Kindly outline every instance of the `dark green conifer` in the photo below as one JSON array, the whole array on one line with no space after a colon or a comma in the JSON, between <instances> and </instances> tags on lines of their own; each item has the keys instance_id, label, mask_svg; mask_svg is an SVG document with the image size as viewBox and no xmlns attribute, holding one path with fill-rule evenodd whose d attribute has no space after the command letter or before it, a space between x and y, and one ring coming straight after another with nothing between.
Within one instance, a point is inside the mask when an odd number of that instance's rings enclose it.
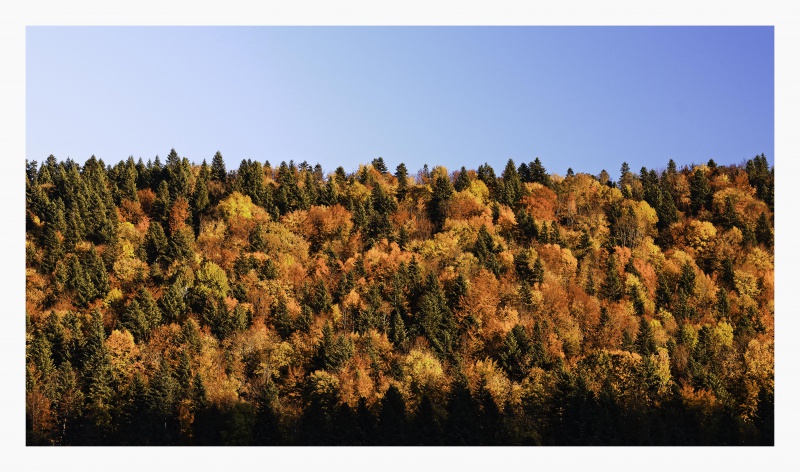
<instances>
[{"instance_id":1,"label":"dark green conifer","mask_svg":"<svg viewBox=\"0 0 800 472\"><path fill-rule=\"evenodd\" d=\"M221 154L218 150L213 157L211 167L211 179L220 182L225 183L227 177L227 173L225 163Z\"/></svg>"},{"instance_id":2,"label":"dark green conifer","mask_svg":"<svg viewBox=\"0 0 800 472\"><path fill-rule=\"evenodd\" d=\"M617 301L621 299L623 292L623 286L617 268L616 256L612 254L608 257L606 269L606 277L601 287L601 293L604 298L613 301Z\"/></svg>"},{"instance_id":3,"label":"dark green conifer","mask_svg":"<svg viewBox=\"0 0 800 472\"><path fill-rule=\"evenodd\" d=\"M434 225L435 232L441 231L446 217L450 202L454 192L453 187L448 177L439 175L435 180L432 187L433 193L427 207L429 217Z\"/></svg>"}]
</instances>

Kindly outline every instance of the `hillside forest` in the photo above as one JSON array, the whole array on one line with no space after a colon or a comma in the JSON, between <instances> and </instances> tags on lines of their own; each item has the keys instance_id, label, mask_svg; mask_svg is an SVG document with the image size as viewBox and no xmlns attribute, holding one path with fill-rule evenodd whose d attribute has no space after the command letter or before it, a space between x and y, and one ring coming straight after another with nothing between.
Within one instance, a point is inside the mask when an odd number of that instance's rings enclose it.
<instances>
[{"instance_id":1,"label":"hillside forest","mask_svg":"<svg viewBox=\"0 0 800 472\"><path fill-rule=\"evenodd\" d=\"M84 165L50 156L41 164L26 161L26 322L25 337L26 443L32 445L774 445L774 172L763 154L736 165L697 164L634 171L624 162L619 172L549 174L540 160L494 169L487 163L473 169L424 168L413 174L401 163L392 171L380 157L350 173L340 167L326 174L320 165L245 161L229 170L220 152L198 166L172 150L164 161L123 160L111 166L92 156Z\"/></svg>"}]
</instances>

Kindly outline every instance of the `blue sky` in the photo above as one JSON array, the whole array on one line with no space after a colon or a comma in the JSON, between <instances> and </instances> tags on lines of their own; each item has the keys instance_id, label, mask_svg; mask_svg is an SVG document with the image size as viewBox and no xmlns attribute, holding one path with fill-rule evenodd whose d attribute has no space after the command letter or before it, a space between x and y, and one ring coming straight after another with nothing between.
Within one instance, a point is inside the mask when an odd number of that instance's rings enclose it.
<instances>
[{"instance_id":1,"label":"blue sky","mask_svg":"<svg viewBox=\"0 0 800 472\"><path fill-rule=\"evenodd\" d=\"M220 150L231 169L243 159L320 163L327 172L342 164L348 171L381 155L392 170L403 161L413 173L424 164L474 168L487 161L499 172L510 157L518 164L540 158L548 171L563 174L568 169L597 174L603 167L616 177L624 160L636 171L642 166L663 168L671 157L679 166L714 159L721 164L737 163L762 152L774 163L774 39L772 27L27 27L27 159L42 162L49 154L82 162L93 154L111 164L131 156L145 160L167 155L171 147L198 164Z\"/></svg>"}]
</instances>

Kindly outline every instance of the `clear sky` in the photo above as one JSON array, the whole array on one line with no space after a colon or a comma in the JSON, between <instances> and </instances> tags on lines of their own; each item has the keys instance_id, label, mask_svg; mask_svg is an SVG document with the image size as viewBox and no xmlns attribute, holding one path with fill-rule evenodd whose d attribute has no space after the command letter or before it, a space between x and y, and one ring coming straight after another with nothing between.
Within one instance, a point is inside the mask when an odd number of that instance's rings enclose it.
<instances>
[{"instance_id":1,"label":"clear sky","mask_svg":"<svg viewBox=\"0 0 800 472\"><path fill-rule=\"evenodd\" d=\"M164 159L172 147L197 164L220 151L231 169L243 159L320 163L327 172L342 164L348 171L381 155L392 171L402 161L413 173L425 164L473 168L488 161L499 174L509 157L519 164L539 157L549 172L564 174L568 168L596 174L605 167L615 178L624 160L636 171L642 166L663 168L671 157L679 166L713 159L721 164L739 163L762 152L774 164L774 36L772 27L27 27L27 159L42 162L49 154L82 162L94 154L110 165L130 156Z\"/></svg>"}]
</instances>

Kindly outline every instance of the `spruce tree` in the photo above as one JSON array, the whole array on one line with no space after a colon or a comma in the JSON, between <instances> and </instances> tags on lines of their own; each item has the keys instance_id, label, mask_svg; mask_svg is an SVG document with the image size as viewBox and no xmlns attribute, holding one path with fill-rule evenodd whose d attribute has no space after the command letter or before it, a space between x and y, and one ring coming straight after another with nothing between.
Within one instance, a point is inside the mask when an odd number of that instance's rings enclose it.
<instances>
[{"instance_id":1,"label":"spruce tree","mask_svg":"<svg viewBox=\"0 0 800 472\"><path fill-rule=\"evenodd\" d=\"M773 248L774 240L773 231L768 217L765 212L762 212L757 222L755 229L755 240L769 250Z\"/></svg>"},{"instance_id":2,"label":"spruce tree","mask_svg":"<svg viewBox=\"0 0 800 472\"><path fill-rule=\"evenodd\" d=\"M454 189L458 192L460 192L470 187L470 182L469 177L467 171L464 166L462 166L457 177L454 185Z\"/></svg>"},{"instance_id":3,"label":"spruce tree","mask_svg":"<svg viewBox=\"0 0 800 472\"><path fill-rule=\"evenodd\" d=\"M500 202L505 204L512 208L514 207L523 195L523 186L515 165L512 159L509 159L505 168L501 176L502 178L502 191L500 197Z\"/></svg>"},{"instance_id":4,"label":"spruce tree","mask_svg":"<svg viewBox=\"0 0 800 472\"><path fill-rule=\"evenodd\" d=\"M616 257L614 254L610 254L607 261L606 272L606 277L601 287L601 293L603 297L611 301L617 301L621 299L623 292L623 286L618 271Z\"/></svg>"},{"instance_id":5,"label":"spruce tree","mask_svg":"<svg viewBox=\"0 0 800 472\"><path fill-rule=\"evenodd\" d=\"M127 306L120 319L122 326L124 327L133 335L136 342L141 342L145 340L150 330L149 324L147 318L138 301L134 299Z\"/></svg>"},{"instance_id":6,"label":"spruce tree","mask_svg":"<svg viewBox=\"0 0 800 472\"><path fill-rule=\"evenodd\" d=\"M436 232L441 231L446 217L450 201L453 195L454 191L452 184L447 176L438 176L433 183L433 193L427 207L429 216L434 226Z\"/></svg>"},{"instance_id":7,"label":"spruce tree","mask_svg":"<svg viewBox=\"0 0 800 472\"><path fill-rule=\"evenodd\" d=\"M500 250L489 233L485 225L482 225L480 229L474 246L472 250L478 260L488 269L496 275L500 275L501 267L500 263L497 258L497 254Z\"/></svg>"},{"instance_id":8,"label":"spruce tree","mask_svg":"<svg viewBox=\"0 0 800 472\"><path fill-rule=\"evenodd\" d=\"M700 210L710 208L711 198L713 194L709 183L704 171L701 169L697 169L694 174L690 188L691 209L693 214L697 214Z\"/></svg>"},{"instance_id":9,"label":"spruce tree","mask_svg":"<svg viewBox=\"0 0 800 472\"><path fill-rule=\"evenodd\" d=\"M537 156L534 161L529 165L531 176L531 182L539 183L547 187L552 187L552 182L549 175L546 171L544 167Z\"/></svg>"}]
</instances>

